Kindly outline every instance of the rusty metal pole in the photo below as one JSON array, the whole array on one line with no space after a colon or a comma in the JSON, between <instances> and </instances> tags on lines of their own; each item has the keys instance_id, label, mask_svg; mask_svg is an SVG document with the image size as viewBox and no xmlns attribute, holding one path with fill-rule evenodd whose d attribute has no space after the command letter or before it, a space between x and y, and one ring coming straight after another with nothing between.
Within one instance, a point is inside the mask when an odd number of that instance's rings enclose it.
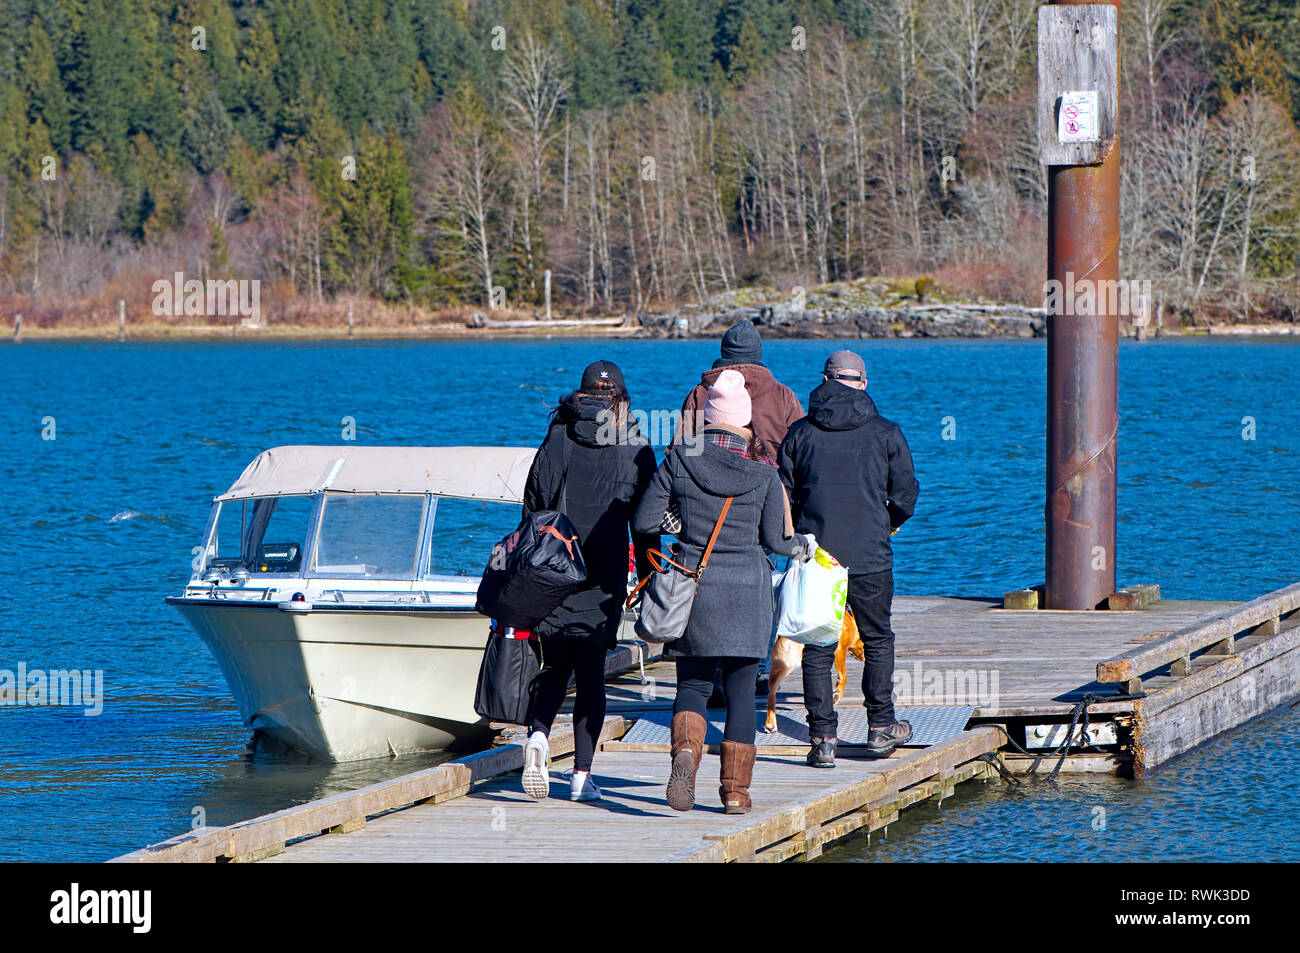
<instances>
[{"instance_id":1,"label":"rusty metal pole","mask_svg":"<svg viewBox=\"0 0 1300 953\"><path fill-rule=\"evenodd\" d=\"M1119 143L1117 135L1100 165L1050 165L1048 184L1048 278L1061 282L1064 302L1047 318L1047 424L1045 608L1077 611L1095 608L1115 591L1115 561L1118 409L1117 404L1117 363L1118 315L1111 312L1114 296L1095 293L1091 306L1068 293L1085 280L1104 290L1118 280L1119 212Z\"/></svg>"}]
</instances>

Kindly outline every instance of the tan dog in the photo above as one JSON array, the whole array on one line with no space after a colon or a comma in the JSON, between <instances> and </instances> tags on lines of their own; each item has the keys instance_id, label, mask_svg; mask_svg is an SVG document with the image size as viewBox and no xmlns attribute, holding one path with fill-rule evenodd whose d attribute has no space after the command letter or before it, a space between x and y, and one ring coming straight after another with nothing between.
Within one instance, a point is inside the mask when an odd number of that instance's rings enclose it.
<instances>
[{"instance_id":1,"label":"tan dog","mask_svg":"<svg viewBox=\"0 0 1300 953\"><path fill-rule=\"evenodd\" d=\"M800 664L804 646L780 636L773 649L769 673L769 687L764 731L768 733L775 732L777 727L775 708L778 687L785 676ZM836 683L834 691L834 702L838 703L843 694L847 682L846 664L847 654L851 652L857 660L863 661L865 656L864 648L852 612L845 606L843 625L835 657Z\"/></svg>"}]
</instances>

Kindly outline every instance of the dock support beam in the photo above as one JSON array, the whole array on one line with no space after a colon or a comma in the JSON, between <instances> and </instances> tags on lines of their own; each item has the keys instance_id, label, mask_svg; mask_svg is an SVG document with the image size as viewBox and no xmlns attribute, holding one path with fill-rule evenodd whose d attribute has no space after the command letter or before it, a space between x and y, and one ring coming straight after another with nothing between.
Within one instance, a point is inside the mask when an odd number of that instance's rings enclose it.
<instances>
[{"instance_id":1,"label":"dock support beam","mask_svg":"<svg viewBox=\"0 0 1300 953\"><path fill-rule=\"evenodd\" d=\"M1054 302L1050 293L1047 344L1047 416L1045 608L1057 610L1097 609L1115 590L1118 294L1109 291L1118 288L1119 202L1119 159L1118 116L1107 108L1118 100L1118 36L1099 26L1082 5L1070 0L1049 13L1055 28L1043 31L1045 6L1040 13L1040 138L1043 134L1042 110L1059 110L1063 91L1096 89L1098 141L1064 158L1060 153L1067 140L1058 136L1055 118L1050 121L1051 151L1044 147L1044 161L1048 163L1048 288L1061 289ZM1080 7L1078 13L1063 11L1060 7Z\"/></svg>"}]
</instances>

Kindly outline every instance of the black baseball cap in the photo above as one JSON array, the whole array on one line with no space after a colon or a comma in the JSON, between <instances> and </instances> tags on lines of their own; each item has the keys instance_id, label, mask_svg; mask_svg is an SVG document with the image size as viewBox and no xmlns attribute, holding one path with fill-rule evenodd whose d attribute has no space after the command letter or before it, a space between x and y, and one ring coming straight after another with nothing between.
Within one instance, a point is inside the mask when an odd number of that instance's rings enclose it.
<instances>
[{"instance_id":1,"label":"black baseball cap","mask_svg":"<svg viewBox=\"0 0 1300 953\"><path fill-rule=\"evenodd\" d=\"M580 389L589 393L604 390L610 390L621 393L626 390L622 373L617 365L609 361L596 361L588 366L584 371L581 380Z\"/></svg>"}]
</instances>

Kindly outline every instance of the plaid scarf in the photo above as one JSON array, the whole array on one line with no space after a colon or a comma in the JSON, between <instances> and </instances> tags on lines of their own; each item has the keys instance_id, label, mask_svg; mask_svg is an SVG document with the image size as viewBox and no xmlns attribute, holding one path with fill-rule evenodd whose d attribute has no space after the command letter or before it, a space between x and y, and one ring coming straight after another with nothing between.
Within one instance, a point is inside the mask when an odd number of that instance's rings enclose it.
<instances>
[{"instance_id":1,"label":"plaid scarf","mask_svg":"<svg viewBox=\"0 0 1300 953\"><path fill-rule=\"evenodd\" d=\"M764 463L771 466L776 466L775 459L754 453L751 441L729 431L719 430L707 430L704 434L705 439L722 448L739 454L749 459Z\"/></svg>"},{"instance_id":2,"label":"plaid scarf","mask_svg":"<svg viewBox=\"0 0 1300 953\"><path fill-rule=\"evenodd\" d=\"M708 430L703 435L705 439L722 448L768 465L776 467L776 460L771 457L753 454L751 442L736 434L721 430ZM676 499L672 499L667 507L660 527L663 532L676 536L680 535L682 528L679 505Z\"/></svg>"}]
</instances>

